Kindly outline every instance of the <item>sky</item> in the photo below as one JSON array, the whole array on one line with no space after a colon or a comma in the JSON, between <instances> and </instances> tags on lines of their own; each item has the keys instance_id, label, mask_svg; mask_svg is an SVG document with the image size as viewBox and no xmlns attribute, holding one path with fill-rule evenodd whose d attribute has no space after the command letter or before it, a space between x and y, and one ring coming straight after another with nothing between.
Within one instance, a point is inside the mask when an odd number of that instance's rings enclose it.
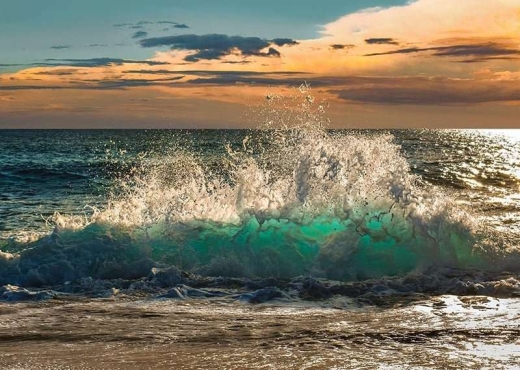
<instances>
[{"instance_id":1,"label":"sky","mask_svg":"<svg viewBox=\"0 0 520 370\"><path fill-rule=\"evenodd\" d=\"M0 5L0 128L240 128L257 126L261 120L257 107L265 105L266 97L297 94L301 83L308 83L316 100L326 107L332 127L361 128L421 127L432 128L520 128L520 0L323 0L319 1L287 0L240 1L236 0L125 0L55 1L20 0Z\"/></svg>"}]
</instances>

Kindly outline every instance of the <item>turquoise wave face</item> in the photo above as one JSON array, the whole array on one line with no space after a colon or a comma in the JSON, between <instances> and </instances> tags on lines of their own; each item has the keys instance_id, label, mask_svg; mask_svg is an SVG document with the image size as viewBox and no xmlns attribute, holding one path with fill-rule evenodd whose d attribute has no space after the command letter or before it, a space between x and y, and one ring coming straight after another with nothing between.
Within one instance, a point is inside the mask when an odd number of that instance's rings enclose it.
<instances>
[{"instance_id":1,"label":"turquoise wave face","mask_svg":"<svg viewBox=\"0 0 520 370\"><path fill-rule=\"evenodd\" d=\"M18 283L35 275L46 284L54 284L87 276L99 278L134 278L148 275L151 261L165 265L174 265L184 270L208 276L289 278L306 275L345 281L361 280L386 276L403 276L411 272L423 272L433 267L444 267L493 271L498 265L490 263L495 257L487 251L474 248L478 241L464 223L453 223L437 220L431 224L424 224L423 220L409 215L404 217L400 209L394 206L393 210L372 210L366 213L361 222L328 214L318 215L298 222L283 218L268 218L261 220L250 214L236 224L197 220L173 224L162 221L144 228L96 222L78 230L59 229L51 236L24 247L16 262L17 271L11 271L11 276L18 274Z\"/></svg>"},{"instance_id":2,"label":"turquoise wave face","mask_svg":"<svg viewBox=\"0 0 520 370\"><path fill-rule=\"evenodd\" d=\"M438 239L421 230L421 226L395 215L373 212L364 223L358 224L350 220L327 216L318 216L303 224L285 219L266 219L261 224L255 216L251 216L238 225L227 225L202 222L191 223L168 230L171 239L165 239L160 231L154 239L152 229L147 241L152 249L154 259L163 259L182 268L215 276L280 277L288 278L308 274L340 280L356 280L386 276L403 275L415 270L422 270L437 265L464 268L484 268L486 261L474 249L474 238L460 225L443 225L440 233L447 235Z\"/></svg>"}]
</instances>

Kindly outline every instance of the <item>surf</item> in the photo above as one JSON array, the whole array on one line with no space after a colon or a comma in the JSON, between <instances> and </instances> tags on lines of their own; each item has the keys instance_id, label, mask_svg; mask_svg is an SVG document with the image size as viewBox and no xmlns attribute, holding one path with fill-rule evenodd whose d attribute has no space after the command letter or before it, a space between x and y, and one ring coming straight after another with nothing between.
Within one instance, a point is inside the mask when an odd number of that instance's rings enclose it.
<instances>
[{"instance_id":1,"label":"surf","mask_svg":"<svg viewBox=\"0 0 520 370\"><path fill-rule=\"evenodd\" d=\"M52 234L29 242L11 241L2 247L0 279L4 283L32 286L54 285L87 277L103 279L136 278L147 276L153 266L175 266L184 271L202 276L291 279L302 275L344 281L359 281L426 273L442 268L499 272L505 269L514 270L518 259L515 245L480 224L477 217L459 206L446 191L425 182L410 171L410 166L390 134L378 133L355 134L329 131L325 103L312 96L308 87L304 85L291 96L269 95L261 111L261 127L246 136L240 145L225 144L225 155L209 160L206 152L189 149L177 141L157 153L144 153L119 178L105 207L100 209L92 207L89 215L83 217L55 214L51 221L55 225Z\"/></svg>"}]
</instances>

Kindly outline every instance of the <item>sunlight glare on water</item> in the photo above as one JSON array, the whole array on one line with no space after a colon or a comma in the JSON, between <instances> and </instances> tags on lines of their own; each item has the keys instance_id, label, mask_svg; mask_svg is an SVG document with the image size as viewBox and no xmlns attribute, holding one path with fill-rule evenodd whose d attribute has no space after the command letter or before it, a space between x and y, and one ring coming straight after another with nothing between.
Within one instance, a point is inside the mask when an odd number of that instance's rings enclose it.
<instances>
[{"instance_id":1,"label":"sunlight glare on water","mask_svg":"<svg viewBox=\"0 0 520 370\"><path fill-rule=\"evenodd\" d=\"M520 129L486 129L482 130L471 130L474 131L480 132L491 136L501 136L516 142L520 142Z\"/></svg>"}]
</instances>

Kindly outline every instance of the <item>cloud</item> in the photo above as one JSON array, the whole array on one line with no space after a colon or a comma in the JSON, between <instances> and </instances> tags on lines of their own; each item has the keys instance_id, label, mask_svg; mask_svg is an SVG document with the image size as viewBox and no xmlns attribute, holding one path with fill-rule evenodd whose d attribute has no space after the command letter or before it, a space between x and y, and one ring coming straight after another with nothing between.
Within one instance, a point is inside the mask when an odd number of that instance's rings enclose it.
<instances>
[{"instance_id":1,"label":"cloud","mask_svg":"<svg viewBox=\"0 0 520 370\"><path fill-rule=\"evenodd\" d=\"M300 44L296 41L289 38L276 38L272 40L271 41L271 42L280 47L285 46L292 46Z\"/></svg>"},{"instance_id":2,"label":"cloud","mask_svg":"<svg viewBox=\"0 0 520 370\"><path fill-rule=\"evenodd\" d=\"M172 25L173 28L182 29L188 29L191 28L187 25L183 23L181 23L170 21L159 21L155 23L158 24L163 24Z\"/></svg>"},{"instance_id":3,"label":"cloud","mask_svg":"<svg viewBox=\"0 0 520 370\"><path fill-rule=\"evenodd\" d=\"M153 75L160 74L180 74L187 75L210 76L219 76L223 75L234 76L251 76L274 75L295 75L308 76L313 74L306 72L282 71L271 72L249 71L245 71L211 70L205 71L207 70L169 70L165 69L159 70L127 70L122 72L125 74L149 74Z\"/></svg>"},{"instance_id":4,"label":"cloud","mask_svg":"<svg viewBox=\"0 0 520 370\"><path fill-rule=\"evenodd\" d=\"M477 104L520 101L520 87L516 81L486 81L454 79L441 77L435 78L416 77L412 78L404 77L394 77L392 78L361 78L352 80L339 89L332 88L330 92L335 94L341 99L353 102L375 104L398 105L473 105Z\"/></svg>"},{"instance_id":5,"label":"cloud","mask_svg":"<svg viewBox=\"0 0 520 370\"><path fill-rule=\"evenodd\" d=\"M77 69L50 69L52 70L48 70L34 73L35 75L60 76L66 76L75 75L79 74Z\"/></svg>"},{"instance_id":6,"label":"cloud","mask_svg":"<svg viewBox=\"0 0 520 370\"><path fill-rule=\"evenodd\" d=\"M432 50L432 48L423 48L423 49L415 47L410 47L412 48L406 48L395 50L384 52L365 54L365 56L378 56L387 55L400 54L404 54L417 53L423 51Z\"/></svg>"},{"instance_id":7,"label":"cloud","mask_svg":"<svg viewBox=\"0 0 520 370\"><path fill-rule=\"evenodd\" d=\"M475 57L475 59L466 60L462 62L469 62L482 61L494 59L501 59L506 56L512 56L520 55L520 50L511 48L507 46L496 43L487 43L483 44L476 44L456 45L436 47L418 48L416 47L394 50L386 52L366 54L366 56L376 56L398 54L405 54L425 52L431 52L431 55L439 57Z\"/></svg>"},{"instance_id":8,"label":"cloud","mask_svg":"<svg viewBox=\"0 0 520 370\"><path fill-rule=\"evenodd\" d=\"M205 50L201 50L194 54L186 56L183 60L190 62L197 62L201 60L202 59L210 60L219 59L224 56L228 54L228 52L224 50L212 49L209 49Z\"/></svg>"},{"instance_id":9,"label":"cloud","mask_svg":"<svg viewBox=\"0 0 520 370\"><path fill-rule=\"evenodd\" d=\"M170 21L159 21L155 22L147 21L140 21L136 23L123 23L115 24L112 26L120 28L122 27L126 27L130 29L144 29L146 25L147 26L154 25L154 24L159 25L169 25L173 28L180 29L188 29L190 28L187 24Z\"/></svg>"},{"instance_id":10,"label":"cloud","mask_svg":"<svg viewBox=\"0 0 520 370\"><path fill-rule=\"evenodd\" d=\"M168 46L172 49L177 50L188 50L196 52L187 56L184 59L189 62L196 62L202 60L211 60L220 59L225 56L233 54L239 54L243 56L280 57L280 52L272 47L272 45L281 46L286 46L297 45L296 41L286 38L276 38L272 40L268 40L257 37L230 36L221 34L212 34L202 35L186 34L186 35L159 37L140 40L141 46L148 48L153 47ZM262 51L267 48L269 51Z\"/></svg>"},{"instance_id":11,"label":"cloud","mask_svg":"<svg viewBox=\"0 0 520 370\"><path fill-rule=\"evenodd\" d=\"M277 58L281 57L281 53L277 50L271 47L270 47L265 55L268 56L279 57ZM260 54L263 55L265 54Z\"/></svg>"},{"instance_id":12,"label":"cloud","mask_svg":"<svg viewBox=\"0 0 520 370\"><path fill-rule=\"evenodd\" d=\"M514 59L509 64L504 57L516 55L516 50L511 55L509 50L504 56L502 51L493 50L492 57L477 56L489 42L512 50L519 48L519 28L520 0L504 0L489 2L478 0L466 0L457 2L457 7L450 0L415 0L399 6L372 8L349 14L323 26L322 37L314 40L301 41L302 46L321 47L321 57L318 51L311 57L322 60L321 64L317 62L311 63L325 73L349 73L404 74L443 74L466 77L481 66L476 62L486 62L500 68L514 68ZM323 52L323 48L330 48L330 44L348 44L356 44L356 49L347 55L338 53L334 58ZM284 55L284 62L288 63L287 58L294 50L288 50ZM454 62L463 62L466 67L454 67ZM381 58L366 58L365 56L385 55ZM479 44L480 52L470 49ZM294 57L297 64L302 53ZM455 50L460 46L467 46L462 50ZM456 52L467 56L455 56ZM492 62L500 59L500 65ZM443 50L443 46L452 48Z\"/></svg>"},{"instance_id":13,"label":"cloud","mask_svg":"<svg viewBox=\"0 0 520 370\"><path fill-rule=\"evenodd\" d=\"M270 77L268 73L264 76L242 76L238 74L233 75L222 75L215 77L210 77L191 79L186 82L187 84L198 85L208 85L231 86L239 84L273 86L293 86L291 87L299 86L306 80L300 77L290 78L292 77L282 78L274 75ZM326 86L326 83L322 83L318 80L314 80L314 87L322 86Z\"/></svg>"},{"instance_id":14,"label":"cloud","mask_svg":"<svg viewBox=\"0 0 520 370\"><path fill-rule=\"evenodd\" d=\"M512 49L496 44L488 43L489 44L477 45L457 45L446 47L431 48L435 51L435 55L440 56L490 56L499 55L520 54L520 50Z\"/></svg>"},{"instance_id":15,"label":"cloud","mask_svg":"<svg viewBox=\"0 0 520 370\"><path fill-rule=\"evenodd\" d=\"M56 84L52 85L12 85L0 86L0 91L40 90L116 90L134 87L157 86L163 85L180 80L185 77L183 75L159 79L122 79L100 80L94 79L81 81L81 83L73 83L65 85L60 85Z\"/></svg>"},{"instance_id":16,"label":"cloud","mask_svg":"<svg viewBox=\"0 0 520 370\"><path fill-rule=\"evenodd\" d=\"M347 49L347 50L355 47L355 45L349 44L333 44L329 46L333 50L342 50Z\"/></svg>"},{"instance_id":17,"label":"cloud","mask_svg":"<svg viewBox=\"0 0 520 370\"><path fill-rule=\"evenodd\" d=\"M67 87L62 86L40 85L24 85L6 86L0 85L0 91L9 91L30 90L53 90L66 89Z\"/></svg>"},{"instance_id":18,"label":"cloud","mask_svg":"<svg viewBox=\"0 0 520 370\"><path fill-rule=\"evenodd\" d=\"M0 90L36 90L57 89L104 90L151 86L156 87L174 87L202 86L206 85L226 87L233 86L237 84L284 86L297 86L307 79L313 79L314 86L326 86L334 79L314 79L308 73L284 72L228 71L222 70L218 71L188 70L173 71L165 69L155 70L142 69L121 71L121 75L112 76L100 73L90 72L86 70L58 68L35 69L29 76L26 71L21 75L21 79L6 85L0 86ZM37 76L58 77L35 83ZM72 80L67 77L72 75L76 77Z\"/></svg>"},{"instance_id":19,"label":"cloud","mask_svg":"<svg viewBox=\"0 0 520 370\"><path fill-rule=\"evenodd\" d=\"M90 89L119 89L133 87L154 86L163 84L167 82L174 82L182 79L185 76L174 76L176 77L171 77L159 79L128 79L106 80L102 80L100 81L94 80L95 84L88 87Z\"/></svg>"},{"instance_id":20,"label":"cloud","mask_svg":"<svg viewBox=\"0 0 520 370\"><path fill-rule=\"evenodd\" d=\"M155 61L143 61L103 57L101 58L79 59L45 59L45 62L41 63L34 63L31 65L56 66L61 66L84 67L95 67L115 65L132 64L145 64L150 66L159 65L165 65L170 63L165 62Z\"/></svg>"},{"instance_id":21,"label":"cloud","mask_svg":"<svg viewBox=\"0 0 520 370\"><path fill-rule=\"evenodd\" d=\"M135 32L133 36L132 37L132 38L137 39L146 37L148 34L147 32L143 31L139 31Z\"/></svg>"},{"instance_id":22,"label":"cloud","mask_svg":"<svg viewBox=\"0 0 520 370\"><path fill-rule=\"evenodd\" d=\"M503 0L491 3L478 0L465 0L455 7L449 0L415 0L399 6L374 8L349 14L323 26L321 37L300 41L292 47L278 47L271 38L269 47L264 42L260 51L266 58L258 58L239 47L199 46L190 45L187 41L156 42L155 46L169 46L173 51L158 49L154 59L168 61L172 64L201 61L206 63L208 69L215 69L224 61L251 61L247 67L260 70L277 69L306 70L324 74L345 75L359 74L368 75L446 75L467 78L483 64L490 67L513 69L516 54L484 56L469 55L463 56L433 55L434 53L461 52L453 47L464 45L483 45L490 42L506 46L510 49L520 48L518 32L520 8L519 0ZM420 51L432 48L452 47L452 50ZM268 53L270 46L279 52L281 57L275 57L276 52ZM152 35L158 38L169 34ZM199 38L208 38L202 34Z\"/></svg>"},{"instance_id":23,"label":"cloud","mask_svg":"<svg viewBox=\"0 0 520 370\"><path fill-rule=\"evenodd\" d=\"M493 57L483 57L467 59L459 60L456 62L461 63L469 64L476 63L481 63L494 60L497 61L508 61L517 60L520 58L518 57L495 56Z\"/></svg>"},{"instance_id":24,"label":"cloud","mask_svg":"<svg viewBox=\"0 0 520 370\"><path fill-rule=\"evenodd\" d=\"M241 61L223 61L220 63L227 64L240 64L242 65L249 64L253 63L251 61L243 60Z\"/></svg>"},{"instance_id":25,"label":"cloud","mask_svg":"<svg viewBox=\"0 0 520 370\"><path fill-rule=\"evenodd\" d=\"M372 45L374 44L379 45L399 45L399 43L392 38L367 38L369 39L365 39L365 43Z\"/></svg>"},{"instance_id":26,"label":"cloud","mask_svg":"<svg viewBox=\"0 0 520 370\"><path fill-rule=\"evenodd\" d=\"M58 50L67 49L71 48L71 46L67 45L57 45L49 47L52 49Z\"/></svg>"},{"instance_id":27,"label":"cloud","mask_svg":"<svg viewBox=\"0 0 520 370\"><path fill-rule=\"evenodd\" d=\"M0 63L0 68L7 67L13 67L24 66L21 64L4 64Z\"/></svg>"},{"instance_id":28,"label":"cloud","mask_svg":"<svg viewBox=\"0 0 520 370\"><path fill-rule=\"evenodd\" d=\"M434 78L422 77L387 77L353 76L340 77L330 76L316 76L303 73L283 72L227 71L184 70L180 71L162 70L143 70L123 70L124 77L107 79L102 77L78 81L70 81L65 85L58 80L51 84L42 82L30 82L26 85L1 85L1 91L66 89L91 90L115 90L142 87L188 88L195 87L229 88L237 85L290 87L300 85L304 80L322 93L350 103L393 106L405 105L410 106L470 106L482 104L520 102L520 86L517 80L475 79L469 80L441 77ZM32 75L50 75L52 71L43 71ZM55 74L59 76L68 74L65 69Z\"/></svg>"}]
</instances>

